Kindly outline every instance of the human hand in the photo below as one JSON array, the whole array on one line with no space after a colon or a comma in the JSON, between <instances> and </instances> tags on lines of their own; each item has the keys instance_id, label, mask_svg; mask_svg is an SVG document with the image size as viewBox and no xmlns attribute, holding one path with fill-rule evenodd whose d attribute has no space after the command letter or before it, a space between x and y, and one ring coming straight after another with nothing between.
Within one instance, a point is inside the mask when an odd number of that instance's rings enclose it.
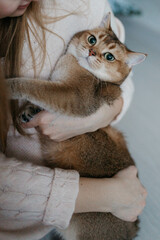
<instances>
[{"instance_id":1,"label":"human hand","mask_svg":"<svg viewBox=\"0 0 160 240\"><path fill-rule=\"evenodd\" d=\"M47 136L51 139L55 141L62 141L67 139L87 132L91 132L103 127L107 126L119 113L121 111L122 105L123 104L122 99L118 99L120 100L115 101L113 105L111 106L106 105L108 104L104 104L101 108L97 110L97 112L89 116L85 117L78 117L68 116L64 114L61 114L57 112L52 114L46 111L42 111L34 116L32 120L30 122L22 124L22 127L27 128L31 128L35 127L43 134Z\"/></svg>"},{"instance_id":2,"label":"human hand","mask_svg":"<svg viewBox=\"0 0 160 240\"><path fill-rule=\"evenodd\" d=\"M110 212L117 217L123 220L132 222L136 220L138 215L140 214L143 209L145 205L145 201L147 194L146 190L144 188L141 184L137 177L137 170L135 166L131 166L117 173L114 177L110 178L80 178L79 192L78 195L75 208L75 213L90 212Z\"/></svg>"},{"instance_id":3,"label":"human hand","mask_svg":"<svg viewBox=\"0 0 160 240\"><path fill-rule=\"evenodd\" d=\"M142 185L137 177L137 169L135 166L131 166L117 173L113 178L115 182L113 186L113 194L110 200L111 200L112 204L111 205L111 213L121 219L127 221L132 221L130 222L136 221L137 217L141 214L142 211L145 206L145 202L147 194L146 190L145 189Z\"/></svg>"}]
</instances>

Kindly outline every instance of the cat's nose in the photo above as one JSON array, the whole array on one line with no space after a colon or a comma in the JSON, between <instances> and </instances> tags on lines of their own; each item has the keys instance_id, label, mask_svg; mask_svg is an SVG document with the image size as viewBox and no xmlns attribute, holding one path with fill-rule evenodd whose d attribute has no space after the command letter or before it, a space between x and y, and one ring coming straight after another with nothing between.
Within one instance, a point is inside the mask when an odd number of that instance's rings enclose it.
<instances>
[{"instance_id":1,"label":"cat's nose","mask_svg":"<svg viewBox=\"0 0 160 240\"><path fill-rule=\"evenodd\" d=\"M96 56L96 52L94 51L92 50L94 49L89 49L89 56Z\"/></svg>"}]
</instances>

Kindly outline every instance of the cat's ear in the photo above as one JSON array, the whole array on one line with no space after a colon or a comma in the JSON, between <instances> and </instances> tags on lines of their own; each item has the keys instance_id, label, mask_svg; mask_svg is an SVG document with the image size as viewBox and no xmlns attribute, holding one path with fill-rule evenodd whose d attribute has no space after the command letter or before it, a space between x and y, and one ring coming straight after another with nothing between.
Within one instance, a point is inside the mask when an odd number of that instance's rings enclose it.
<instances>
[{"instance_id":1,"label":"cat's ear","mask_svg":"<svg viewBox=\"0 0 160 240\"><path fill-rule=\"evenodd\" d=\"M137 52L133 52L129 51L127 55L128 55L126 62L127 63L129 67L131 67L144 61L147 56L147 54Z\"/></svg>"},{"instance_id":2,"label":"cat's ear","mask_svg":"<svg viewBox=\"0 0 160 240\"><path fill-rule=\"evenodd\" d=\"M109 11L104 17L102 20L101 25L100 23L100 27L102 27L108 30L111 30L111 14Z\"/></svg>"}]
</instances>

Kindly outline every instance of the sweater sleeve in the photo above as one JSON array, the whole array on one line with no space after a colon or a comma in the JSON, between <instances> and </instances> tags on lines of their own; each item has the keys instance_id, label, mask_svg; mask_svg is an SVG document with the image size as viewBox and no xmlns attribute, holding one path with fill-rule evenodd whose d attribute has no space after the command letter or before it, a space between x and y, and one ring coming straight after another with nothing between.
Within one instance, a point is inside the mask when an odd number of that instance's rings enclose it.
<instances>
[{"instance_id":1,"label":"sweater sleeve","mask_svg":"<svg viewBox=\"0 0 160 240\"><path fill-rule=\"evenodd\" d=\"M0 154L0 219L7 219L12 220L25 221L30 220L36 223L41 222L45 225L51 225L55 227L62 228L66 228L68 225L74 210L76 198L78 193L79 179L79 174L75 171L71 171L59 169L51 169L46 167L38 166L28 163L23 163L17 160L12 158L8 159L1 153Z\"/></svg>"},{"instance_id":2,"label":"sweater sleeve","mask_svg":"<svg viewBox=\"0 0 160 240\"><path fill-rule=\"evenodd\" d=\"M130 105L133 97L134 91L134 86L132 78L133 74L132 71L122 84L121 86L122 92L123 104L122 109L120 113L117 117L112 123L112 125L114 125L120 121L126 113L129 108ZM124 27L122 23L119 19L115 18L117 29L117 35L120 41L123 43L125 42L125 31Z\"/></svg>"},{"instance_id":3,"label":"sweater sleeve","mask_svg":"<svg viewBox=\"0 0 160 240\"><path fill-rule=\"evenodd\" d=\"M120 41L123 43L125 42L125 31L124 27L122 23L119 19L115 17L113 13L109 3L108 0L99 0L101 1L92 0L92 4L93 2L95 3L90 6L91 10L90 9L91 13L89 19L90 27L92 28L96 26L97 25L99 25L103 24L104 21L106 21L106 17L109 11L110 13L111 11L111 25L113 30L116 34ZM120 121L123 117L127 111L131 103L134 91L134 87L132 79L132 72L121 85L122 92L123 104L121 113L117 116L116 120L113 121L112 124L113 125ZM97 9L99 9L99 14L97 14ZM99 15L99 19L98 17Z\"/></svg>"}]
</instances>

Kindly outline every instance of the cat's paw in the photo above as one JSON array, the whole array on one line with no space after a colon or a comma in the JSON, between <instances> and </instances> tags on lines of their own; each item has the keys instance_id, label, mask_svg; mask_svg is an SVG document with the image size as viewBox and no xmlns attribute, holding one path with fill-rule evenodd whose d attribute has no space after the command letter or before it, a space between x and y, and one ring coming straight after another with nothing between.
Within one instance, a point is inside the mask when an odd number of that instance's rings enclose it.
<instances>
[{"instance_id":1,"label":"cat's paw","mask_svg":"<svg viewBox=\"0 0 160 240\"><path fill-rule=\"evenodd\" d=\"M25 123L29 122L34 116L42 110L40 107L33 105L29 104L31 105L27 105L27 106L21 113L20 115L19 113L19 118L20 122Z\"/></svg>"}]
</instances>

